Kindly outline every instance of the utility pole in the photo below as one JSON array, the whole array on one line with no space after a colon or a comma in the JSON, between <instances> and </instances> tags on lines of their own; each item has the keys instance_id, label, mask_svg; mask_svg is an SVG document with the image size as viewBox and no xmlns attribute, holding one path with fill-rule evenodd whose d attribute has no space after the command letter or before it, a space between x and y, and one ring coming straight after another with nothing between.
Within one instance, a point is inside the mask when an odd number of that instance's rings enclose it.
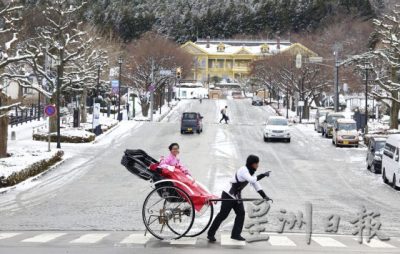
<instances>
[{"instance_id":1,"label":"utility pole","mask_svg":"<svg viewBox=\"0 0 400 254\"><path fill-rule=\"evenodd\" d=\"M340 65L339 54L339 48L340 48L339 44L336 44L334 48L335 62L334 74L335 80L335 102L334 104L335 112L338 112L339 110L339 69Z\"/></svg>"},{"instance_id":2,"label":"utility pole","mask_svg":"<svg viewBox=\"0 0 400 254\"><path fill-rule=\"evenodd\" d=\"M287 85L286 90L286 118L289 119L289 88Z\"/></svg>"},{"instance_id":3,"label":"utility pole","mask_svg":"<svg viewBox=\"0 0 400 254\"><path fill-rule=\"evenodd\" d=\"M365 64L365 68L366 74L365 72L366 77L365 86L365 121L364 134L367 134L368 132L368 73L370 66L369 68L369 63L366 62Z\"/></svg>"},{"instance_id":4,"label":"utility pole","mask_svg":"<svg viewBox=\"0 0 400 254\"><path fill-rule=\"evenodd\" d=\"M151 77L150 94L150 121L153 121L153 114L154 98L154 66L154 61L152 58L151 67Z\"/></svg>"},{"instance_id":5,"label":"utility pole","mask_svg":"<svg viewBox=\"0 0 400 254\"><path fill-rule=\"evenodd\" d=\"M119 67L119 74L118 91L119 102L118 105L118 113L117 115L118 119L116 120L121 121L122 121L122 116L120 108L121 102L121 79L122 63L122 57L121 55L118 59Z\"/></svg>"},{"instance_id":6,"label":"utility pole","mask_svg":"<svg viewBox=\"0 0 400 254\"><path fill-rule=\"evenodd\" d=\"M64 51L61 49L59 53L59 57L57 65L57 81L56 92L56 96L57 104L56 102L57 120L57 149L60 149L61 147L61 139L60 130L61 126L60 109L60 103L61 77L63 74L63 61Z\"/></svg>"}]
</instances>

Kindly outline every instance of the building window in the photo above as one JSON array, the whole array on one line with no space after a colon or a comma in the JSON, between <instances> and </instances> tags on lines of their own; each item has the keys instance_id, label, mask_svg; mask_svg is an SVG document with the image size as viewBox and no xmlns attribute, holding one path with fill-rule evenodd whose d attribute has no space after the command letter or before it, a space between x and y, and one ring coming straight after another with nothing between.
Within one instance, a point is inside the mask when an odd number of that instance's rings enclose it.
<instances>
[{"instance_id":1,"label":"building window","mask_svg":"<svg viewBox=\"0 0 400 254\"><path fill-rule=\"evenodd\" d=\"M261 53L265 54L268 53L269 53L269 45L268 44L265 44L261 45Z\"/></svg>"},{"instance_id":2,"label":"building window","mask_svg":"<svg viewBox=\"0 0 400 254\"><path fill-rule=\"evenodd\" d=\"M217 52L224 52L225 50L225 45L221 42L217 47Z\"/></svg>"},{"instance_id":3,"label":"building window","mask_svg":"<svg viewBox=\"0 0 400 254\"><path fill-rule=\"evenodd\" d=\"M233 64L232 60L226 60L226 67L229 69L231 69L233 65Z\"/></svg>"},{"instance_id":4,"label":"building window","mask_svg":"<svg viewBox=\"0 0 400 254\"><path fill-rule=\"evenodd\" d=\"M220 68L224 68L224 60L222 59L218 59L217 62L217 67Z\"/></svg>"}]
</instances>

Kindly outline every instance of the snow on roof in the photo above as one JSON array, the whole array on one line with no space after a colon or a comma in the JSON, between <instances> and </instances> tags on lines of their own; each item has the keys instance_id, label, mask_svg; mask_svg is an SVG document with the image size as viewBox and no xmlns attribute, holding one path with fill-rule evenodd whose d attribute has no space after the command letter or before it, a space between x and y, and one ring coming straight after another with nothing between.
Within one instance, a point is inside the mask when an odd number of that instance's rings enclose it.
<instances>
[{"instance_id":1,"label":"snow on roof","mask_svg":"<svg viewBox=\"0 0 400 254\"><path fill-rule=\"evenodd\" d=\"M257 55L261 55L262 53L261 49L263 45L268 45L269 49L268 53L265 54L270 54L277 53L278 51L277 44L272 44L260 43L260 44L256 46L234 45L229 44L225 44L221 43L210 43L208 48L206 43L195 43L198 47L205 51L209 54L222 54L220 55L229 54L236 54L243 50L245 53L248 52L247 54ZM280 46L280 50L284 50L291 46L286 44L281 44ZM222 51L218 51L218 46L222 45L226 48Z\"/></svg>"}]
</instances>

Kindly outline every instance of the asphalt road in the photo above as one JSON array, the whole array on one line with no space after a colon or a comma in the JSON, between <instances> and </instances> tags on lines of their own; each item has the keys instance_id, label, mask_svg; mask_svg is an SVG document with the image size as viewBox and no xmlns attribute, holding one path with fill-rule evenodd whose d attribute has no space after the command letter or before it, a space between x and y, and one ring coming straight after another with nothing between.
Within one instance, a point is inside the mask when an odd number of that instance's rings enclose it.
<instances>
[{"instance_id":1,"label":"asphalt road","mask_svg":"<svg viewBox=\"0 0 400 254\"><path fill-rule=\"evenodd\" d=\"M141 206L144 198L149 191L148 183L133 176L119 163L125 149L141 148L156 158L168 154L167 148L170 143L177 142L181 145L181 159L196 179L206 185L212 193L219 195L223 186L243 163L249 154L259 155L261 159L261 171L272 170L271 177L262 181L264 189L274 202L268 214L269 221L265 228L269 232L276 232L282 223L278 219L282 209L292 212L305 211L305 203L310 202L313 207L313 233L324 233L325 219L331 215L337 215L341 217L338 234L350 234L354 228L348 221L356 218L360 206L365 206L368 211L380 212L381 230L387 235L396 237L400 236L400 193L383 184L379 176L365 170L365 148L335 148L328 139L323 138L313 131L312 126L292 126L292 143L264 143L262 136L263 123L274 112L268 107L252 107L249 100L203 100L202 104L197 101L183 101L180 106L160 123L136 123L127 131L122 131L110 142L100 142L94 145L81 147L74 153L80 155L68 159L61 165L36 181L33 186L11 191L0 195L0 214L1 218L0 231L73 231L77 230L90 231L144 231L141 216ZM204 115L204 132L199 135L181 135L179 131L180 114L184 111L197 111ZM228 114L231 119L230 124L219 124L220 109L228 104ZM248 187L244 195L256 198L258 194ZM222 230L230 230L233 217L229 217ZM293 232L303 232L304 229L295 228Z\"/></svg>"}]
</instances>

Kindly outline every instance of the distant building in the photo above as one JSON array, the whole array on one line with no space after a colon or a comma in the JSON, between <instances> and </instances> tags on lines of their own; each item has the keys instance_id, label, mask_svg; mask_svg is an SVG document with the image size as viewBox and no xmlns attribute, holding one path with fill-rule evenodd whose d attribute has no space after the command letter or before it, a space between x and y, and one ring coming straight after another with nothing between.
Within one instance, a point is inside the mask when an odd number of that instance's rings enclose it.
<instances>
[{"instance_id":1,"label":"distant building","mask_svg":"<svg viewBox=\"0 0 400 254\"><path fill-rule=\"evenodd\" d=\"M292 43L289 41L278 39L276 40L236 40L230 39L222 40L200 39L195 42L189 41L182 45L182 48L194 56L194 66L188 79L192 79L198 82L206 83L218 80L230 83L249 76L251 69L250 65L252 61L281 52L292 52L296 54L300 52L307 52L308 55L316 56L316 54L304 46L298 43Z\"/></svg>"}]
</instances>

